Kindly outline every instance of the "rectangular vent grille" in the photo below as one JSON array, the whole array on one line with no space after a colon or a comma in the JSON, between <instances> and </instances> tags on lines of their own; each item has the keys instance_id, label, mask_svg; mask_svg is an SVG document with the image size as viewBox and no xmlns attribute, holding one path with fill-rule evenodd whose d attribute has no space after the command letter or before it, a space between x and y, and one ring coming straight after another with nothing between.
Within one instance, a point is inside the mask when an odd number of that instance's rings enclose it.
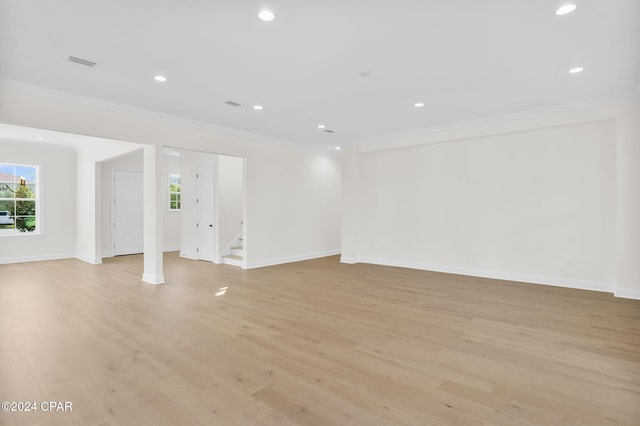
<instances>
[{"instance_id":1,"label":"rectangular vent grille","mask_svg":"<svg viewBox=\"0 0 640 426\"><path fill-rule=\"evenodd\" d=\"M91 61L76 57L72 56L71 55L68 59L69 61L84 65L91 67L95 66L97 64L96 63Z\"/></svg>"},{"instance_id":2,"label":"rectangular vent grille","mask_svg":"<svg viewBox=\"0 0 640 426\"><path fill-rule=\"evenodd\" d=\"M225 103L226 104L234 107L238 107L242 105L241 104L230 100L229 100L223 103Z\"/></svg>"},{"instance_id":3,"label":"rectangular vent grille","mask_svg":"<svg viewBox=\"0 0 640 426\"><path fill-rule=\"evenodd\" d=\"M334 133L334 131L333 130L325 129L324 131L328 133Z\"/></svg>"}]
</instances>

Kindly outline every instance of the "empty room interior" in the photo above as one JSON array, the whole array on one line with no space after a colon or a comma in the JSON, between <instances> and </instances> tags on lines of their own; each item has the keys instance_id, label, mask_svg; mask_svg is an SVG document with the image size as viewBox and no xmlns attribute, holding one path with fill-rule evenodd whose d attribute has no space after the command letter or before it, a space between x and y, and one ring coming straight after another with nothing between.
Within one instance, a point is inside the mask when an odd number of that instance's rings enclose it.
<instances>
[{"instance_id":1,"label":"empty room interior","mask_svg":"<svg viewBox=\"0 0 640 426\"><path fill-rule=\"evenodd\" d=\"M636 0L438 1L192 0L90 1L0 0L0 425L640 425L640 2Z\"/></svg>"}]
</instances>

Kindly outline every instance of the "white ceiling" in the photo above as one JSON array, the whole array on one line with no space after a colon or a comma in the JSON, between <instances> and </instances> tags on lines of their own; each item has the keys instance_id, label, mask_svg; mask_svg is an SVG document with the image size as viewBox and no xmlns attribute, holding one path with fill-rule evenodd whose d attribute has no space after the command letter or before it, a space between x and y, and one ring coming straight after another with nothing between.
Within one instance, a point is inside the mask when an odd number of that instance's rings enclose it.
<instances>
[{"instance_id":1,"label":"white ceiling","mask_svg":"<svg viewBox=\"0 0 640 426\"><path fill-rule=\"evenodd\" d=\"M380 135L625 94L638 91L640 79L640 0L573 0L578 7L572 15L556 16L554 10L566 1L556 0L183 0L0 0L0 79L182 117L305 144L335 144ZM264 6L276 12L276 19L268 24L257 19L257 14ZM66 60L71 55L99 63L93 69ZM571 76L567 71L578 64L586 71ZM315 127L321 122L336 133L325 133ZM167 75L167 83L154 82L155 74ZM237 109L223 104L228 99L243 104ZM254 103L264 105L262 112L251 109ZM423 100L425 107L417 110L412 104Z\"/></svg>"}]
</instances>

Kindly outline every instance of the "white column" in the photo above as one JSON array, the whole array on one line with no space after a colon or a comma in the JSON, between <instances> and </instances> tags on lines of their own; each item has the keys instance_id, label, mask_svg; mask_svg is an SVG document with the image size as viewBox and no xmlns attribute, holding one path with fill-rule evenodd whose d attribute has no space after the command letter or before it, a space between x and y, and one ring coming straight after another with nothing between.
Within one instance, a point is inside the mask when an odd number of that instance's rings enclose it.
<instances>
[{"instance_id":1,"label":"white column","mask_svg":"<svg viewBox=\"0 0 640 426\"><path fill-rule=\"evenodd\" d=\"M640 101L637 100L624 108L617 120L617 254L618 259L616 296L636 299L640 299Z\"/></svg>"},{"instance_id":2,"label":"white column","mask_svg":"<svg viewBox=\"0 0 640 426\"><path fill-rule=\"evenodd\" d=\"M163 196L165 187L162 174L162 150L160 146L144 146L144 178L143 187L144 193L143 197L144 205L143 209L144 229L144 271L142 281L153 284L164 284L163 265L163 221L166 197Z\"/></svg>"},{"instance_id":3,"label":"white column","mask_svg":"<svg viewBox=\"0 0 640 426\"><path fill-rule=\"evenodd\" d=\"M101 190L100 179L100 164L96 162L94 158L85 151L79 151L77 157L76 182L76 258L92 264L98 264L102 263L102 257L100 251L100 229L99 225L100 211L100 194Z\"/></svg>"},{"instance_id":4,"label":"white column","mask_svg":"<svg viewBox=\"0 0 640 426\"><path fill-rule=\"evenodd\" d=\"M342 183L342 215L341 238L341 263L356 263L360 261L359 239L360 239L360 182L360 155L347 148L342 151L342 169L341 173Z\"/></svg>"}]
</instances>

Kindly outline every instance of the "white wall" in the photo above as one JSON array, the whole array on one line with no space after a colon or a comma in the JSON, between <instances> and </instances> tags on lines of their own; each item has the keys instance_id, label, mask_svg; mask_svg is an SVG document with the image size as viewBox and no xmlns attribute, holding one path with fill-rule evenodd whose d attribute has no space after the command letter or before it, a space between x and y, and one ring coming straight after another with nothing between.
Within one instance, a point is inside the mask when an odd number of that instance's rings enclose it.
<instances>
[{"instance_id":1,"label":"white wall","mask_svg":"<svg viewBox=\"0 0 640 426\"><path fill-rule=\"evenodd\" d=\"M455 272L467 274L616 292L616 296L640 299L640 204L640 98L628 98L548 109L369 139L350 148L343 159L343 210L342 261L348 263L363 261ZM373 230L379 224L388 242ZM408 226L400 228L395 221L404 221ZM399 209L390 211L394 202Z\"/></svg>"},{"instance_id":2,"label":"white wall","mask_svg":"<svg viewBox=\"0 0 640 426\"><path fill-rule=\"evenodd\" d=\"M76 188L76 257L87 262L98 264L102 261L102 240L103 234L102 229L103 215L110 215L110 206L103 206L102 175L102 161L140 149L140 145L123 142L107 141L101 140L89 142L85 145L77 147Z\"/></svg>"},{"instance_id":3,"label":"white wall","mask_svg":"<svg viewBox=\"0 0 640 426\"><path fill-rule=\"evenodd\" d=\"M617 250L618 280L615 292L616 296L640 299L640 99L623 108L617 119Z\"/></svg>"},{"instance_id":4,"label":"white wall","mask_svg":"<svg viewBox=\"0 0 640 426\"><path fill-rule=\"evenodd\" d=\"M615 282L616 267L615 250L615 122L609 121L582 124L361 154L360 163L360 216L359 257L375 263L395 264L475 275L497 276L528 281L559 282L611 291Z\"/></svg>"},{"instance_id":5,"label":"white wall","mask_svg":"<svg viewBox=\"0 0 640 426\"><path fill-rule=\"evenodd\" d=\"M245 176L247 213L245 223L248 249L246 255L250 267L339 252L340 246L340 173L338 152L328 147L315 148L277 141L245 133L120 107L114 107L91 101L74 99L68 96L0 83L0 122L35 128L39 128L158 146L170 146L246 158Z\"/></svg>"},{"instance_id":6,"label":"white wall","mask_svg":"<svg viewBox=\"0 0 640 426\"><path fill-rule=\"evenodd\" d=\"M218 212L218 225L217 229L218 245L220 250L224 250L243 230L243 206L244 190L243 186L244 178L243 158L219 155L217 163L216 185L216 205Z\"/></svg>"},{"instance_id":7,"label":"white wall","mask_svg":"<svg viewBox=\"0 0 640 426\"><path fill-rule=\"evenodd\" d=\"M75 181L76 173L76 152L70 148L31 143L22 141L0 140L0 162L38 165L40 176L40 224L42 235L25 234L20 236L0 237L0 263L5 263L36 260L75 257L75 227L76 209L75 205L76 193Z\"/></svg>"},{"instance_id":8,"label":"white wall","mask_svg":"<svg viewBox=\"0 0 640 426\"><path fill-rule=\"evenodd\" d=\"M110 257L114 256L113 249L113 185L114 171L132 171L143 172L143 154L142 150L138 150L113 159L100 162L101 166L101 229L101 245L103 257Z\"/></svg>"},{"instance_id":9,"label":"white wall","mask_svg":"<svg viewBox=\"0 0 640 426\"><path fill-rule=\"evenodd\" d=\"M143 150L138 150L109 160L101 161L101 234L101 251L103 257L113 257L113 211L112 206L113 174L114 170L127 171L136 171L143 172ZM164 211L164 251L180 250L180 230L181 224L179 211L169 211L167 202ZM179 157L174 157L167 155L163 155L162 173L167 183L161 190L168 195L168 173L180 174L180 164Z\"/></svg>"},{"instance_id":10,"label":"white wall","mask_svg":"<svg viewBox=\"0 0 640 426\"><path fill-rule=\"evenodd\" d=\"M264 145L259 157L246 159L246 173L249 184L247 188L247 207L248 217L246 227L245 243L248 248L249 267L256 267L300 259L324 256L340 252L340 194L341 170L334 151L320 149L314 150L304 149L276 150ZM254 212L261 212L257 216Z\"/></svg>"}]
</instances>

